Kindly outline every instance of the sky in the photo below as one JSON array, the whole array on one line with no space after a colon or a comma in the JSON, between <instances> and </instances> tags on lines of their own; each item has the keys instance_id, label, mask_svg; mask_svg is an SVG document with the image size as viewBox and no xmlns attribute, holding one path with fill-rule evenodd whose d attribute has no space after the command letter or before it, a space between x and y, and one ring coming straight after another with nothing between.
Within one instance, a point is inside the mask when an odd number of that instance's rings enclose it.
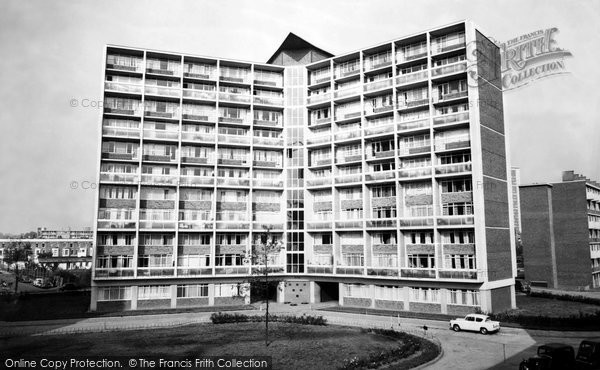
<instances>
[{"instance_id":1,"label":"sky","mask_svg":"<svg viewBox=\"0 0 600 370\"><path fill-rule=\"evenodd\" d=\"M206 0L132 1L112 0L96 1L0 0L0 125L0 232L27 232L41 226L56 228L93 226L101 112L96 103L102 99L103 51L105 43L265 63L290 31L332 54L344 53L465 19L472 19L484 33L501 42L533 31L555 27L560 31L555 37L558 46L571 52L573 56L564 60L569 74L546 78L504 93L504 115L508 130L512 165L520 167L522 183L560 181L562 171L572 169L600 182L600 90L596 85L600 80L598 42L600 38L600 0L563 1L504 1L460 0L426 1L372 0L358 1Z\"/></svg>"}]
</instances>

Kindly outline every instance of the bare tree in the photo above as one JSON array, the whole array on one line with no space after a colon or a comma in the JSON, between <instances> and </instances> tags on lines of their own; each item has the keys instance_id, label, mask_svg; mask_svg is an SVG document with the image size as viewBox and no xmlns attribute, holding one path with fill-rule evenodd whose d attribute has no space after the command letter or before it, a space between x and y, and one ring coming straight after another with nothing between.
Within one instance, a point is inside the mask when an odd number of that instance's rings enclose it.
<instances>
[{"instance_id":1,"label":"bare tree","mask_svg":"<svg viewBox=\"0 0 600 370\"><path fill-rule=\"evenodd\" d=\"M269 259L277 256L283 250L284 246L283 242L274 238L269 227L264 229L266 230L261 234L259 244L253 245L250 260L252 267L252 274L250 279L250 286L254 286L255 289L259 291L265 304L265 346L269 346L269 292L271 287L278 285L280 281L270 278L270 274L279 271L279 268L269 267Z\"/></svg>"}]
</instances>

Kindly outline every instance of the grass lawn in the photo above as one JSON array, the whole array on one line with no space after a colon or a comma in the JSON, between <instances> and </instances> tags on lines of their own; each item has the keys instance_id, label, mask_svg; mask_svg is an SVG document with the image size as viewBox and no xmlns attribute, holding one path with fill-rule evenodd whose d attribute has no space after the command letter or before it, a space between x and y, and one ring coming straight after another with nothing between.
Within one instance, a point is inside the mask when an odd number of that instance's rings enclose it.
<instances>
[{"instance_id":1,"label":"grass lawn","mask_svg":"<svg viewBox=\"0 0 600 370\"><path fill-rule=\"evenodd\" d=\"M536 297L532 297L527 295L517 294L516 301L518 309L510 312L512 312L535 316L540 315L552 317L563 317L573 315L577 315L581 312L591 314L600 311L600 306L596 305L574 302L563 300Z\"/></svg>"},{"instance_id":2,"label":"grass lawn","mask_svg":"<svg viewBox=\"0 0 600 370\"><path fill-rule=\"evenodd\" d=\"M5 357L34 356L107 356L164 356L168 358L181 357L197 358L201 356L273 356L273 369L337 369L347 359L366 356L372 353L397 348L401 343L392 338L367 332L358 328L331 326L319 326L272 323L270 334L273 343L267 348L264 344L264 323L259 323L214 324L194 325L165 329L81 334L75 335L14 337L0 340L0 353ZM429 350L417 352L410 360L410 366L417 366L419 356L426 361L436 356L431 347L421 346Z\"/></svg>"}]
</instances>

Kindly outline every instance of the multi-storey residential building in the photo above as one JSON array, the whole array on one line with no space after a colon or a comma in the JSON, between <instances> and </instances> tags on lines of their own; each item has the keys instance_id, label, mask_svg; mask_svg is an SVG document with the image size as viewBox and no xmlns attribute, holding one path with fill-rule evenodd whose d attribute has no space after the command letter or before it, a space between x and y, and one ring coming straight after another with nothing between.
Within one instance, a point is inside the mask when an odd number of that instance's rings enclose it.
<instances>
[{"instance_id":1,"label":"multi-storey residential building","mask_svg":"<svg viewBox=\"0 0 600 370\"><path fill-rule=\"evenodd\" d=\"M8 239L0 239L0 260L1 262L4 251L8 249L13 242L29 243L31 247L32 253L31 260L36 263L52 265L65 269L91 268L92 264L93 246L93 231L89 228L84 228L80 230L64 229L66 230L50 230L46 228L38 228L36 237L23 239L18 238Z\"/></svg>"},{"instance_id":2,"label":"multi-storey residential building","mask_svg":"<svg viewBox=\"0 0 600 370\"><path fill-rule=\"evenodd\" d=\"M241 302L239 285L247 282L252 268L248 257L266 226L275 238L283 242L283 249L269 258L275 279L284 281L276 296L280 302L316 302L333 299L344 305L459 314L476 310L497 311L514 307L514 244L509 176L499 74L499 50L469 22L460 22L334 57L291 33L266 64L107 45L96 236L97 246L93 271L92 310L219 305Z\"/></svg>"},{"instance_id":3,"label":"multi-storey residential building","mask_svg":"<svg viewBox=\"0 0 600 370\"><path fill-rule=\"evenodd\" d=\"M588 179L571 171L565 171L562 176L562 182L543 184L524 185L520 187L522 220L522 235L525 272L525 278L534 284L553 288L578 289L600 288L600 183Z\"/></svg>"}]
</instances>

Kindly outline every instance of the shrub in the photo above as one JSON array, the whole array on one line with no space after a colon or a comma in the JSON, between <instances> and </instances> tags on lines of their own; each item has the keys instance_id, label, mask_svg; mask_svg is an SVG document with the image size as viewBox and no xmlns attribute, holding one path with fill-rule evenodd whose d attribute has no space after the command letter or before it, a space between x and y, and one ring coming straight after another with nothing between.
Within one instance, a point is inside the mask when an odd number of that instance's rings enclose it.
<instances>
[{"instance_id":1,"label":"shrub","mask_svg":"<svg viewBox=\"0 0 600 370\"><path fill-rule=\"evenodd\" d=\"M600 305L600 299L598 298L589 297L576 295L570 295L554 294L550 292L542 291L533 291L529 293L529 296L534 297L553 299L569 301L589 304L596 305Z\"/></svg>"},{"instance_id":2,"label":"shrub","mask_svg":"<svg viewBox=\"0 0 600 370\"><path fill-rule=\"evenodd\" d=\"M581 311L577 314L561 317L550 317L539 315L525 315L517 313L513 313L509 312L505 313L492 314L486 313L492 320L503 322L507 322L520 324L524 326L551 328L585 328L587 329L600 327L600 309L594 313L590 314L581 312ZM479 309L477 313L481 313Z\"/></svg>"},{"instance_id":3,"label":"shrub","mask_svg":"<svg viewBox=\"0 0 600 370\"><path fill-rule=\"evenodd\" d=\"M210 318L213 324L237 323L242 322L264 322L265 319L264 315L258 315L232 314L217 312L219 313L213 313ZM326 319L321 316L311 316L305 315L301 316L273 315L269 315L269 322L277 322L290 323L304 325L317 325L321 326L326 325Z\"/></svg>"}]
</instances>

